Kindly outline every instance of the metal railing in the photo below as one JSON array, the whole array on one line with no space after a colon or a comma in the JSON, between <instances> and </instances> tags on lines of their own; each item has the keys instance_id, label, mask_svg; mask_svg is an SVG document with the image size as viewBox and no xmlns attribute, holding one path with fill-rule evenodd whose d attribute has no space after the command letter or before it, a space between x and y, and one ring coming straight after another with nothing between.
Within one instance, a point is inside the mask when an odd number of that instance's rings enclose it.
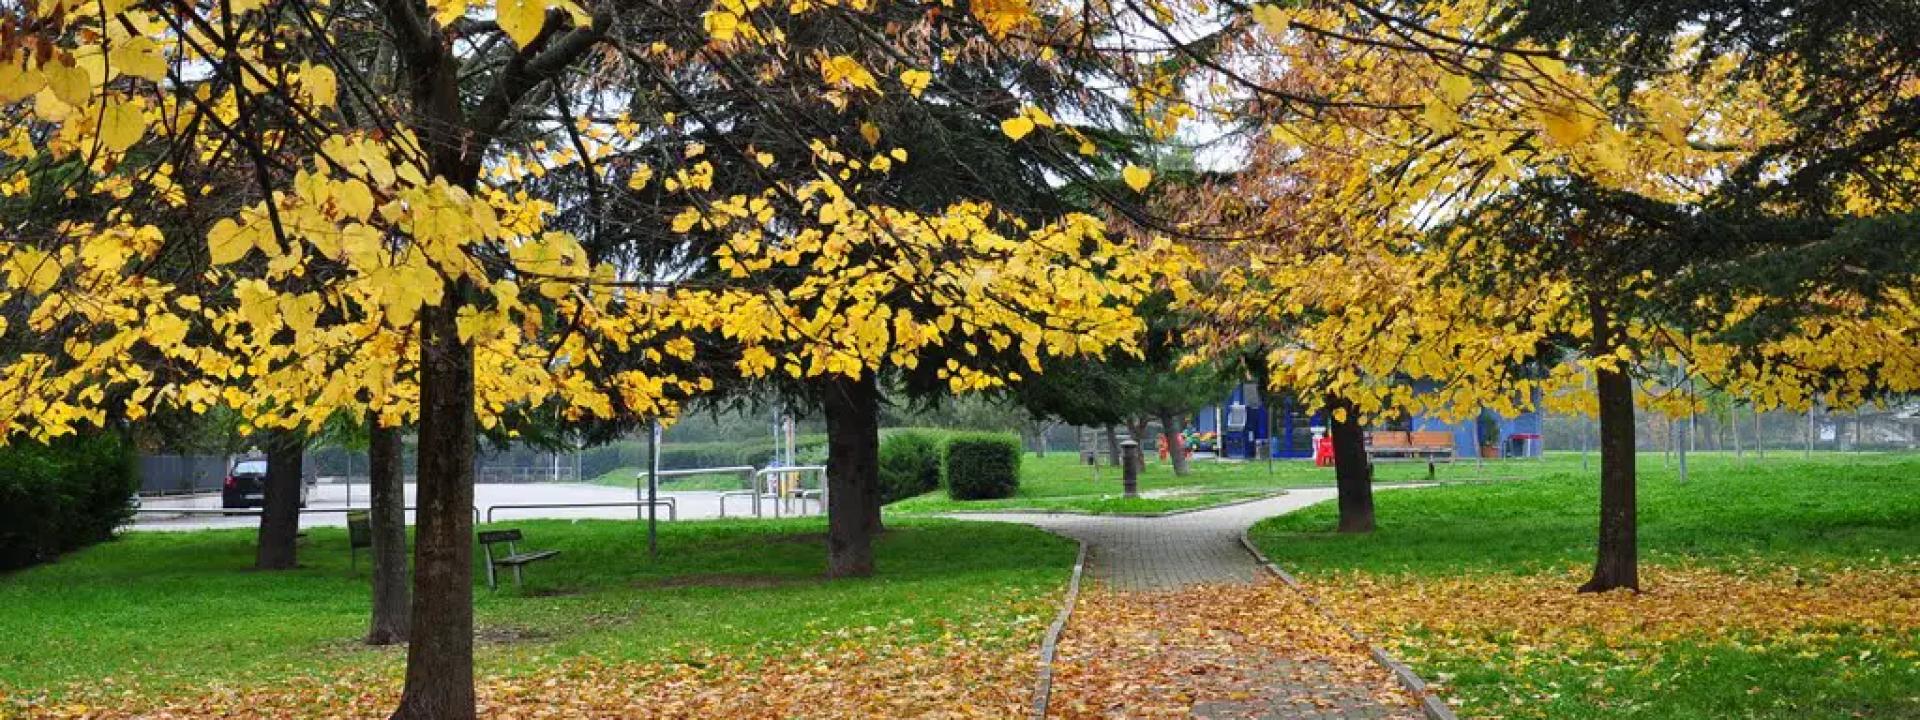
<instances>
[{"instance_id":1,"label":"metal railing","mask_svg":"<svg viewBox=\"0 0 1920 720\"><path fill-rule=\"evenodd\" d=\"M768 467L757 471L754 475L754 489L745 493L750 495L753 501L753 512L755 517L764 517L763 498L774 498L774 517L781 517L783 504L797 499L801 504L800 509L803 513L806 500L814 500L822 513L828 500L825 479L826 466L809 466ZM789 487L774 476L801 476L812 474L820 478L819 487L811 490L804 488L802 477L795 477ZM721 502L721 516L725 518L725 501L728 496L737 496L744 493L722 493Z\"/></svg>"},{"instance_id":2,"label":"metal railing","mask_svg":"<svg viewBox=\"0 0 1920 720\"><path fill-rule=\"evenodd\" d=\"M673 497L662 497L655 500L646 500L611 502L557 503L505 504L488 506L486 513L486 521L492 524L494 511L501 509L549 509L615 507L634 507L638 510L651 505L661 505L668 508L670 521L677 520L677 506Z\"/></svg>"},{"instance_id":3,"label":"metal railing","mask_svg":"<svg viewBox=\"0 0 1920 720\"><path fill-rule=\"evenodd\" d=\"M753 484L753 475L755 468L751 466L725 466L723 467L683 469L661 471L657 478L682 477L722 474L739 475L743 486L751 488ZM644 502L646 498L644 492L648 485L649 471L641 470L636 474L635 501ZM724 517L724 502L727 494L740 494L740 490L722 493L721 502L721 516ZM636 507L636 519L642 519L640 509Z\"/></svg>"}]
</instances>

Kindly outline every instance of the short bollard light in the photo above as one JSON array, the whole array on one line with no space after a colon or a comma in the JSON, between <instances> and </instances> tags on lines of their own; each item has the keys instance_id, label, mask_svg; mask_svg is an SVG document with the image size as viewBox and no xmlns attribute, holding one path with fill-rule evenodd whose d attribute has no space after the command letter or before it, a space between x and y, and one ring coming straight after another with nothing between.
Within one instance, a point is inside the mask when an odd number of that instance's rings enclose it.
<instances>
[{"instance_id":1,"label":"short bollard light","mask_svg":"<svg viewBox=\"0 0 1920 720\"><path fill-rule=\"evenodd\" d=\"M1141 461L1139 443L1131 438L1120 443L1122 454L1124 497L1131 498L1138 498L1138 478Z\"/></svg>"}]
</instances>

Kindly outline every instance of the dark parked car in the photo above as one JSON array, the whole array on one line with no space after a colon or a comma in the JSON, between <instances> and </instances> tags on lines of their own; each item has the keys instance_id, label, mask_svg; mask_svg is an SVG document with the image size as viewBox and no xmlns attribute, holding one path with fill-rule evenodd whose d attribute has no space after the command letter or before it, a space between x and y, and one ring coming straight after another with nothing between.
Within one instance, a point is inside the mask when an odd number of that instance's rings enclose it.
<instances>
[{"instance_id":1,"label":"dark parked car","mask_svg":"<svg viewBox=\"0 0 1920 720\"><path fill-rule=\"evenodd\" d=\"M250 458L233 461L223 484L222 499L224 508L265 507L267 464L265 459ZM310 482L304 478L299 484L299 506L303 508L307 506Z\"/></svg>"}]
</instances>

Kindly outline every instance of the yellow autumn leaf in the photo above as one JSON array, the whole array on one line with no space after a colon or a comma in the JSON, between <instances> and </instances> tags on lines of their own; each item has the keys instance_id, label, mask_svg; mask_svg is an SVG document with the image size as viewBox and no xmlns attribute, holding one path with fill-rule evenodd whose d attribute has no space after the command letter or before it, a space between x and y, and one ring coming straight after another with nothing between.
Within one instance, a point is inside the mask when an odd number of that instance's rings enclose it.
<instances>
[{"instance_id":1,"label":"yellow autumn leaf","mask_svg":"<svg viewBox=\"0 0 1920 720\"><path fill-rule=\"evenodd\" d=\"M500 27L513 41L517 47L525 47L537 37L545 22L547 6L543 0L497 0L497 21Z\"/></svg>"},{"instance_id":2,"label":"yellow autumn leaf","mask_svg":"<svg viewBox=\"0 0 1920 720\"><path fill-rule=\"evenodd\" d=\"M33 95L45 87L46 79L42 72L24 67L21 60L10 58L0 64L0 104L10 104Z\"/></svg>"},{"instance_id":3,"label":"yellow autumn leaf","mask_svg":"<svg viewBox=\"0 0 1920 720\"><path fill-rule=\"evenodd\" d=\"M1035 126L1034 121L1024 115L1003 120L1000 125L1003 133L1014 141L1018 141L1032 132Z\"/></svg>"},{"instance_id":4,"label":"yellow autumn leaf","mask_svg":"<svg viewBox=\"0 0 1920 720\"><path fill-rule=\"evenodd\" d=\"M253 246L253 242L249 234L243 231L240 225L231 218L222 218L206 233L211 263L216 266L233 263L244 257Z\"/></svg>"},{"instance_id":5,"label":"yellow autumn leaf","mask_svg":"<svg viewBox=\"0 0 1920 720\"><path fill-rule=\"evenodd\" d=\"M901 72L898 77L911 96L918 98L929 85L932 78L931 72L915 69L909 69Z\"/></svg>"},{"instance_id":6,"label":"yellow autumn leaf","mask_svg":"<svg viewBox=\"0 0 1920 720\"><path fill-rule=\"evenodd\" d=\"M717 42L728 42L734 39L737 35L740 18L733 13L723 10L714 10L707 13L703 20L704 27L710 38Z\"/></svg>"},{"instance_id":7,"label":"yellow autumn leaf","mask_svg":"<svg viewBox=\"0 0 1920 720\"><path fill-rule=\"evenodd\" d=\"M822 77L827 85L847 85L857 88L878 92L876 81L872 74L853 57L845 55L839 55L822 60L820 66Z\"/></svg>"},{"instance_id":8,"label":"yellow autumn leaf","mask_svg":"<svg viewBox=\"0 0 1920 720\"><path fill-rule=\"evenodd\" d=\"M1438 84L1440 95L1449 105L1457 107L1468 100L1473 90L1472 80L1464 76L1448 73L1441 77Z\"/></svg>"},{"instance_id":9,"label":"yellow autumn leaf","mask_svg":"<svg viewBox=\"0 0 1920 720\"><path fill-rule=\"evenodd\" d=\"M122 73L157 82L165 78L167 68L166 61L158 45L148 37L133 37L115 44L109 54L109 61L114 69Z\"/></svg>"},{"instance_id":10,"label":"yellow autumn leaf","mask_svg":"<svg viewBox=\"0 0 1920 720\"><path fill-rule=\"evenodd\" d=\"M468 0L429 0L429 6L433 12L434 20L442 26L447 26L466 14L469 4Z\"/></svg>"},{"instance_id":11,"label":"yellow autumn leaf","mask_svg":"<svg viewBox=\"0 0 1920 720\"><path fill-rule=\"evenodd\" d=\"M1125 184L1137 192L1144 191L1151 181L1152 177L1152 171L1130 164L1122 172L1122 178Z\"/></svg>"},{"instance_id":12,"label":"yellow autumn leaf","mask_svg":"<svg viewBox=\"0 0 1920 720\"><path fill-rule=\"evenodd\" d=\"M1570 147L1579 144L1592 134L1597 127L1597 120L1587 116L1572 108L1562 107L1544 108L1538 112L1538 119L1547 135L1557 144Z\"/></svg>"},{"instance_id":13,"label":"yellow autumn leaf","mask_svg":"<svg viewBox=\"0 0 1920 720\"><path fill-rule=\"evenodd\" d=\"M6 269L10 285L23 288L34 294L44 294L53 288L60 278L61 268L48 253L32 247L15 247L7 261Z\"/></svg>"},{"instance_id":14,"label":"yellow autumn leaf","mask_svg":"<svg viewBox=\"0 0 1920 720\"><path fill-rule=\"evenodd\" d=\"M92 79L85 70L77 65L64 64L57 60L42 65L42 72L45 76L47 86L59 100L75 107L86 105L91 96L93 87Z\"/></svg>"},{"instance_id":15,"label":"yellow autumn leaf","mask_svg":"<svg viewBox=\"0 0 1920 720\"><path fill-rule=\"evenodd\" d=\"M1284 34L1289 28L1290 18L1284 10L1274 5L1262 4L1254 6L1251 14L1256 23L1267 32L1273 36L1278 37Z\"/></svg>"},{"instance_id":16,"label":"yellow autumn leaf","mask_svg":"<svg viewBox=\"0 0 1920 720\"><path fill-rule=\"evenodd\" d=\"M338 87L337 78L333 70L325 65L306 65L300 71L301 88L314 105L324 107L333 105L336 99Z\"/></svg>"},{"instance_id":17,"label":"yellow autumn leaf","mask_svg":"<svg viewBox=\"0 0 1920 720\"><path fill-rule=\"evenodd\" d=\"M146 131L145 122L141 109L132 102L120 101L109 101L102 112L99 134L99 139L106 149L116 152L123 152L141 139Z\"/></svg>"}]
</instances>

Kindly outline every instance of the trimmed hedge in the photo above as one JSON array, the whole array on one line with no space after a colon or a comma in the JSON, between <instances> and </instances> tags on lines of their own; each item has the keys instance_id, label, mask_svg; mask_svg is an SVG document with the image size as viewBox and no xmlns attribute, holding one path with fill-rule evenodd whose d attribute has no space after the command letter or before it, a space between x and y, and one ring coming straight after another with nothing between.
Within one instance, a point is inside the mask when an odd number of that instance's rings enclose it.
<instances>
[{"instance_id":1,"label":"trimmed hedge","mask_svg":"<svg viewBox=\"0 0 1920 720\"><path fill-rule=\"evenodd\" d=\"M880 442L878 464L881 503L886 504L935 490L940 486L942 471L942 438L932 433L909 430L890 433Z\"/></svg>"},{"instance_id":2,"label":"trimmed hedge","mask_svg":"<svg viewBox=\"0 0 1920 720\"><path fill-rule=\"evenodd\" d=\"M139 487L131 446L116 434L63 438L49 445L21 441L0 449L0 571L11 570L51 560L59 555L110 538L115 528L132 518L131 498Z\"/></svg>"},{"instance_id":3,"label":"trimmed hedge","mask_svg":"<svg viewBox=\"0 0 1920 720\"><path fill-rule=\"evenodd\" d=\"M1011 497L1018 487L1022 445L1019 438L1011 434L991 433L966 433L952 436L947 443L945 451L946 478L950 497L957 500L993 499Z\"/></svg>"}]
</instances>

